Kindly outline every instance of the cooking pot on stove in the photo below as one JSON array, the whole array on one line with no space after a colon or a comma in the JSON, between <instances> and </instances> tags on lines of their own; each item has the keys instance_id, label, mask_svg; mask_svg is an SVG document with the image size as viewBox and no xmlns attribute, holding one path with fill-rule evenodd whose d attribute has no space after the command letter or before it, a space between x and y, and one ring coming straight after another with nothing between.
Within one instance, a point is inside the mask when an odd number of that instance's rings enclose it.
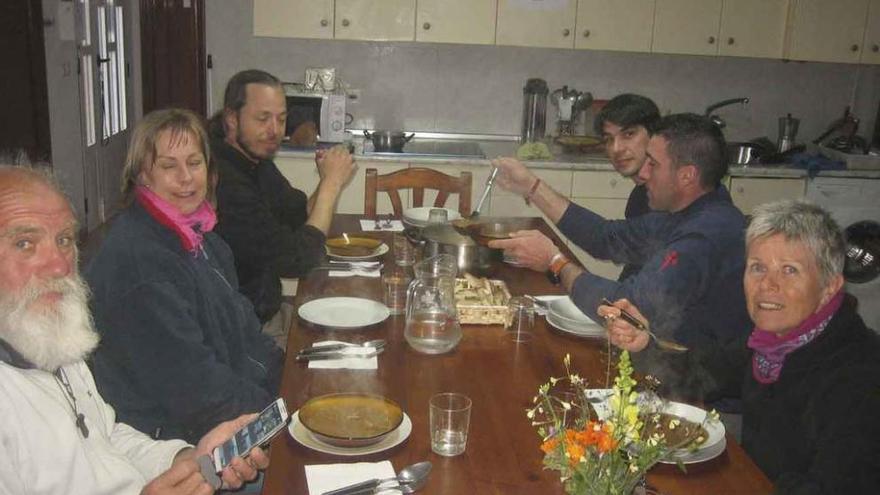
<instances>
[{"instance_id":1,"label":"cooking pot on stove","mask_svg":"<svg viewBox=\"0 0 880 495\"><path fill-rule=\"evenodd\" d=\"M364 130L364 136L372 141L374 152L390 152L401 153L405 144L411 140L416 135L412 132L408 137L403 131L397 131L379 130L371 132Z\"/></svg>"},{"instance_id":2,"label":"cooking pot on stove","mask_svg":"<svg viewBox=\"0 0 880 495\"><path fill-rule=\"evenodd\" d=\"M423 245L423 254L425 258L445 253L454 256L460 273L465 272L476 274L486 273L491 266L493 260L501 260L501 251L488 248L479 244L470 237L461 234L449 223L429 225L421 229L411 229L406 232L411 240Z\"/></svg>"}]
</instances>

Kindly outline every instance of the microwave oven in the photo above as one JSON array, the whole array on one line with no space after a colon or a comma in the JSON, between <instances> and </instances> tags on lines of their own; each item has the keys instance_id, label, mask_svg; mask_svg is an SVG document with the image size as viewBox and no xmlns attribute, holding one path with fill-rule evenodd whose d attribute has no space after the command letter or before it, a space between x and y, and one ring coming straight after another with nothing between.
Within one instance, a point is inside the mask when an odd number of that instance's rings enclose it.
<instances>
[{"instance_id":1,"label":"microwave oven","mask_svg":"<svg viewBox=\"0 0 880 495\"><path fill-rule=\"evenodd\" d=\"M299 126L308 123L313 124L316 132L318 141L339 143L344 141L346 120L345 102L346 96L339 94L330 94L304 91L285 85L285 93L287 109L287 119L285 135L290 136L296 131Z\"/></svg>"}]
</instances>

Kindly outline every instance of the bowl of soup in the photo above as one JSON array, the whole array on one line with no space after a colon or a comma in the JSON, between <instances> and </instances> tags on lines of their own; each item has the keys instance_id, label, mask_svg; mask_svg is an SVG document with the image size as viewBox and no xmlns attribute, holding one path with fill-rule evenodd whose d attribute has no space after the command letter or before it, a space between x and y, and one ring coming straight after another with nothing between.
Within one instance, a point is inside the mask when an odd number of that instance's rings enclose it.
<instances>
[{"instance_id":1,"label":"bowl of soup","mask_svg":"<svg viewBox=\"0 0 880 495\"><path fill-rule=\"evenodd\" d=\"M308 431L319 441L338 447L360 447L378 443L399 427L403 419L403 411L397 403L383 396L359 393L338 393L315 397L309 400L301 407L298 413L299 420Z\"/></svg>"}]
</instances>

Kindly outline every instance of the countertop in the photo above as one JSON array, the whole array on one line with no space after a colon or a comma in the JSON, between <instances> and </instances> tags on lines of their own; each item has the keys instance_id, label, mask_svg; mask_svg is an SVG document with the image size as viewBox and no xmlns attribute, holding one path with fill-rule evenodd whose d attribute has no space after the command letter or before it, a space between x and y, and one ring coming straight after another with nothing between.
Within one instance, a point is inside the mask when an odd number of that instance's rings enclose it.
<instances>
[{"instance_id":1,"label":"countertop","mask_svg":"<svg viewBox=\"0 0 880 495\"><path fill-rule=\"evenodd\" d=\"M476 140L487 158L463 157L437 157L402 155L398 156L385 154L375 155L363 152L362 140L355 139L355 158L362 161L389 162L399 162L404 161L414 165L432 166L457 165L489 165L492 158L503 156L514 156L519 143L511 140ZM564 170L601 171L614 171L612 165L603 153L589 154L568 154L563 152L559 146L550 145L550 150L554 157L548 160L532 160L524 162L529 168ZM808 176L808 170L792 167L786 163L778 165L751 165L745 166L731 165L729 175L735 177L802 178ZM818 172L817 176L855 178L880 179L880 170L826 170ZM314 152L309 150L292 150L283 148L278 153L279 157L309 159L314 157Z\"/></svg>"}]
</instances>

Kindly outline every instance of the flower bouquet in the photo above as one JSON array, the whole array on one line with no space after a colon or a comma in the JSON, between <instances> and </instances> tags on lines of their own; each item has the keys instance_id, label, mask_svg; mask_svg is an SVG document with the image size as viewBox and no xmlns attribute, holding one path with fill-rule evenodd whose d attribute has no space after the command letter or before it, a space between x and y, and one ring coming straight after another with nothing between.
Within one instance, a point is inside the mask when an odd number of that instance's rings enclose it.
<instances>
[{"instance_id":1,"label":"flower bouquet","mask_svg":"<svg viewBox=\"0 0 880 495\"><path fill-rule=\"evenodd\" d=\"M676 440L676 444L670 446L662 429L655 428L645 429L645 418L649 418L653 412L639 400L639 394L634 389L636 383L632 376L633 370L628 352L622 351L618 363L618 372L608 398L609 409L602 419L592 413L586 393L588 389L586 381L570 371L570 356L566 355L564 362L567 376L559 378L551 377L550 381L540 386L532 408L527 409L527 415L541 437L545 468L559 471L566 493L573 495L630 495L643 480L647 471L671 451L695 443L693 436ZM561 385L570 388L572 392L556 393ZM707 421L717 420L717 415L707 414Z\"/></svg>"}]
</instances>

